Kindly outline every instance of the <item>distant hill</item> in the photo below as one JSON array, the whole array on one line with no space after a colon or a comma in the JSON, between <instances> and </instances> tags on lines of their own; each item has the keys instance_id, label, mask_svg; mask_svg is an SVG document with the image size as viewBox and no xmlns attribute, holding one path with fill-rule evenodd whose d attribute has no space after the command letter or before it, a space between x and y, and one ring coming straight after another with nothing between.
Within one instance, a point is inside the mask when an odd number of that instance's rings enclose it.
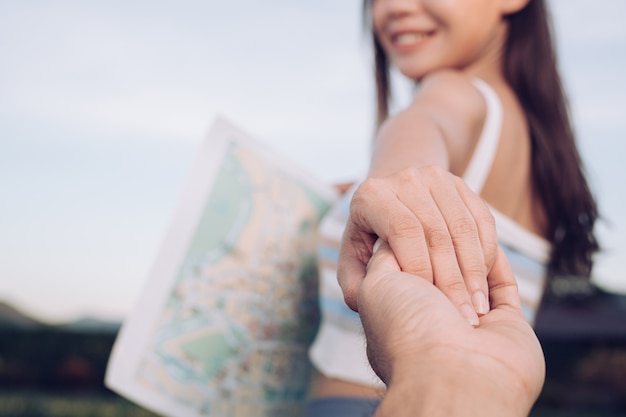
<instances>
[{"instance_id":1,"label":"distant hill","mask_svg":"<svg viewBox=\"0 0 626 417\"><path fill-rule=\"evenodd\" d=\"M57 325L54 328L65 330L79 332L87 332L110 333L117 333L121 327L121 323L117 321L109 321L91 317L84 317L77 320Z\"/></svg>"},{"instance_id":2,"label":"distant hill","mask_svg":"<svg viewBox=\"0 0 626 417\"><path fill-rule=\"evenodd\" d=\"M42 322L30 316L26 313L6 302L0 301L0 329L39 330L44 329L77 332L108 333L117 333L122 325L119 321L104 320L97 318L86 316L73 321L57 324L50 324Z\"/></svg>"},{"instance_id":3,"label":"distant hill","mask_svg":"<svg viewBox=\"0 0 626 417\"><path fill-rule=\"evenodd\" d=\"M25 313L5 302L0 301L0 327L6 328L29 329L36 329L46 327L43 323L31 317Z\"/></svg>"}]
</instances>

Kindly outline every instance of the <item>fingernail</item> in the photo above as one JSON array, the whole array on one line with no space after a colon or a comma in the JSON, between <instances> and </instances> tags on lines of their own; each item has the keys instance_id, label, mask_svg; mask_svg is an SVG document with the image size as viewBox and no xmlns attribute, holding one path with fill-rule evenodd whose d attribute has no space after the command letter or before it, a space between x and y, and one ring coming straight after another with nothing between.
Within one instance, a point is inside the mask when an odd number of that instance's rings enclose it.
<instances>
[{"instance_id":1,"label":"fingernail","mask_svg":"<svg viewBox=\"0 0 626 417\"><path fill-rule=\"evenodd\" d=\"M485 295L482 291L478 290L479 291L474 292L472 296L472 302L474 306L475 310L479 315L483 315L488 313L489 309Z\"/></svg>"},{"instance_id":2,"label":"fingernail","mask_svg":"<svg viewBox=\"0 0 626 417\"><path fill-rule=\"evenodd\" d=\"M459 307L459 310L462 316L467 320L470 325L474 326L478 326L479 324L479 320L477 315L474 309L468 304L464 304Z\"/></svg>"},{"instance_id":3,"label":"fingernail","mask_svg":"<svg viewBox=\"0 0 626 417\"><path fill-rule=\"evenodd\" d=\"M375 242L373 246L372 252L375 253L378 251L378 250L382 245L383 242L379 237Z\"/></svg>"}]
</instances>

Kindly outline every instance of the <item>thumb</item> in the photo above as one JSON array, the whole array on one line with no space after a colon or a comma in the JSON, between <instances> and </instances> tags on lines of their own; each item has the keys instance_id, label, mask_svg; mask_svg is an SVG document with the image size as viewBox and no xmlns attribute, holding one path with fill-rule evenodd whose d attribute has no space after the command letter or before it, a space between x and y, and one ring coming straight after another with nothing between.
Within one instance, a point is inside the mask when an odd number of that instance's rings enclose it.
<instances>
[{"instance_id":1,"label":"thumb","mask_svg":"<svg viewBox=\"0 0 626 417\"><path fill-rule=\"evenodd\" d=\"M396 257L388 243L380 238L378 238L374 244L373 249L373 254L367 266L366 271L368 274L379 275L383 275L388 272L399 272L401 269Z\"/></svg>"},{"instance_id":2,"label":"thumb","mask_svg":"<svg viewBox=\"0 0 626 417\"><path fill-rule=\"evenodd\" d=\"M367 272L367 264L370 259L372 246L374 237L365 233L360 233L353 223L349 221L344 232L340 248L337 272L337 279L343 293L345 303L354 311L358 311L357 306L357 302L358 292Z\"/></svg>"}]
</instances>

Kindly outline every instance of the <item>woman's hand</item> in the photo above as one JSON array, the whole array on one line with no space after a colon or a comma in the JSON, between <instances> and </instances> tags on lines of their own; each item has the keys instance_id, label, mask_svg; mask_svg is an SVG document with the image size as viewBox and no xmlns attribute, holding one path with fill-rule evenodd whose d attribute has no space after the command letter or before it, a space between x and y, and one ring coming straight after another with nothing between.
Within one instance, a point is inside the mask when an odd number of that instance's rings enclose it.
<instances>
[{"instance_id":1,"label":"woman's hand","mask_svg":"<svg viewBox=\"0 0 626 417\"><path fill-rule=\"evenodd\" d=\"M495 263L488 276L491 311L480 318L479 328L472 327L462 318L449 300L427 280L401 271L393 253L386 243L372 257L364 282L358 293L359 310L367 339L368 356L375 371L388 385L389 390L377 415L407 415L526 416L542 388L545 372L545 364L542 351L534 332L523 316L515 278L503 253L499 249Z\"/></svg>"},{"instance_id":2,"label":"woman's hand","mask_svg":"<svg viewBox=\"0 0 626 417\"><path fill-rule=\"evenodd\" d=\"M452 302L472 325L478 324L477 314L485 314L489 309L487 294L487 275L493 264L497 249L497 238L493 216L482 199L470 190L462 180L444 169L434 166L406 169L385 178L369 178L358 187L352 199L349 218L343 238L339 259L338 277L347 305L358 312L357 294L366 272L366 266L370 259L374 242L379 237L389 243L403 271L422 277L435 284Z\"/></svg>"}]
</instances>

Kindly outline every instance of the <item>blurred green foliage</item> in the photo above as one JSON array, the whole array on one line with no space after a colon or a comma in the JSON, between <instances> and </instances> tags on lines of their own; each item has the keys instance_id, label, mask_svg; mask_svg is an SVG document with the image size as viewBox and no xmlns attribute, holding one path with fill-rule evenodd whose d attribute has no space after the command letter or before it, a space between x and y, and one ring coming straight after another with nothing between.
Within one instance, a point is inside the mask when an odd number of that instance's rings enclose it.
<instances>
[{"instance_id":1,"label":"blurred green foliage","mask_svg":"<svg viewBox=\"0 0 626 417\"><path fill-rule=\"evenodd\" d=\"M154 417L154 414L120 397L114 396L88 395L59 395L37 392L19 391L21 392L0 392L0 417Z\"/></svg>"}]
</instances>

